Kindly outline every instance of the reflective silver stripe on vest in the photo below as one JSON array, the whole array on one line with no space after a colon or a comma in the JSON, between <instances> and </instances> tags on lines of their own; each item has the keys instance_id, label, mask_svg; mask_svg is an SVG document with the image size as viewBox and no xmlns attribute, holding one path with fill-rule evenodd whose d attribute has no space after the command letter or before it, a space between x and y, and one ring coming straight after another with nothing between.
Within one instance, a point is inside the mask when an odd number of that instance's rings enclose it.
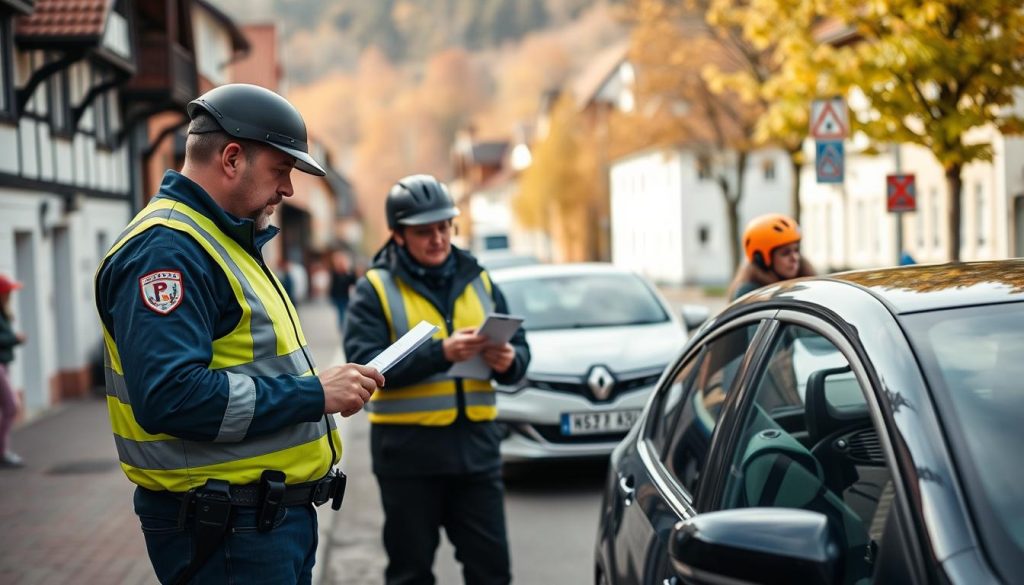
<instances>
[{"instance_id":1,"label":"reflective silver stripe on vest","mask_svg":"<svg viewBox=\"0 0 1024 585\"><path fill-rule=\"evenodd\" d=\"M381 279L387 302L391 312L392 324L397 339L409 331L409 323L403 298L400 290L389 271L378 268L377 273ZM494 306L493 298L488 294L482 276L478 275L471 283L486 315L493 312Z\"/></svg>"},{"instance_id":2,"label":"reflective silver stripe on vest","mask_svg":"<svg viewBox=\"0 0 1024 585\"><path fill-rule=\"evenodd\" d=\"M303 350L299 349L289 354L266 359L252 363L212 370L225 373L242 374L246 376L258 376L301 375L310 370L309 364L305 362ZM124 377L114 372L110 366L104 368L106 395L117 398L121 402L125 404L131 404L127 389L127 384ZM109 353L104 349L105 361L109 361Z\"/></svg>"},{"instance_id":3,"label":"reflective silver stripe on vest","mask_svg":"<svg viewBox=\"0 0 1024 585\"><path fill-rule=\"evenodd\" d=\"M395 339L399 338L409 331L407 312L405 306L400 290L389 271L385 270L377 270L377 273L380 277L384 290L387 302L390 309L392 325L395 335Z\"/></svg>"},{"instance_id":4,"label":"reflective silver stripe on vest","mask_svg":"<svg viewBox=\"0 0 1024 585\"><path fill-rule=\"evenodd\" d=\"M245 439L247 431L253 419L255 410L256 392L255 382L248 376L229 372L225 374L228 378L229 388L228 401L218 434L214 441L219 443L224 442L237 442Z\"/></svg>"},{"instance_id":5,"label":"reflective silver stripe on vest","mask_svg":"<svg viewBox=\"0 0 1024 585\"><path fill-rule=\"evenodd\" d=\"M306 361L306 355L303 347L285 355L270 357L249 363L217 369L216 371L243 374L249 376L276 376L284 374L290 374L299 375L311 370L311 364Z\"/></svg>"},{"instance_id":6,"label":"reflective silver stripe on vest","mask_svg":"<svg viewBox=\"0 0 1024 585\"><path fill-rule=\"evenodd\" d=\"M244 297L251 309L250 333L252 337L254 361L265 358L276 356L277 350L276 334L268 312L241 269L234 261L217 239L201 227L191 218L180 212L169 209L158 209L146 215L133 225L137 225L142 222L152 218L172 219L187 224L193 228L212 246L241 285Z\"/></svg>"},{"instance_id":7,"label":"reflective silver stripe on vest","mask_svg":"<svg viewBox=\"0 0 1024 585\"><path fill-rule=\"evenodd\" d=\"M464 396L466 406L496 406L496 393L492 391L479 391L477 392L465 392Z\"/></svg>"},{"instance_id":8,"label":"reflective silver stripe on vest","mask_svg":"<svg viewBox=\"0 0 1024 585\"><path fill-rule=\"evenodd\" d=\"M110 368L105 368L104 373L105 377L106 395L117 398L121 403L130 405L130 399L127 390L127 386L123 376L118 375Z\"/></svg>"},{"instance_id":9,"label":"reflective silver stripe on vest","mask_svg":"<svg viewBox=\"0 0 1024 585\"><path fill-rule=\"evenodd\" d=\"M472 284L483 308L484 316L491 314L494 310L494 305L493 298L487 292L485 284L481 275L479 275L473 280Z\"/></svg>"},{"instance_id":10,"label":"reflective silver stripe on vest","mask_svg":"<svg viewBox=\"0 0 1024 585\"><path fill-rule=\"evenodd\" d=\"M368 411L378 414L398 414L453 409L457 406L455 393L442 396L388 400L377 400L366 403L365 407Z\"/></svg>"},{"instance_id":11,"label":"reflective silver stripe on vest","mask_svg":"<svg viewBox=\"0 0 1024 585\"><path fill-rule=\"evenodd\" d=\"M121 462L140 469L161 470L175 470L227 463L263 455L302 445L323 438L325 434L325 427L319 421L302 423L272 434L253 437L241 443L215 443L180 440L134 441L114 434L116 446Z\"/></svg>"}]
</instances>

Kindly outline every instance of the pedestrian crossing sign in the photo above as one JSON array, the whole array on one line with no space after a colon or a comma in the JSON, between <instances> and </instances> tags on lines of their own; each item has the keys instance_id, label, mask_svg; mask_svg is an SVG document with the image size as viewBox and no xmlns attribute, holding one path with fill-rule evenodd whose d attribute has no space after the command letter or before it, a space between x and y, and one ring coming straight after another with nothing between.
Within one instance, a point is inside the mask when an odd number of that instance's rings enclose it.
<instances>
[{"instance_id":1,"label":"pedestrian crossing sign","mask_svg":"<svg viewBox=\"0 0 1024 585\"><path fill-rule=\"evenodd\" d=\"M842 140L847 137L849 125L847 107L843 98L839 97L825 100L815 100L812 104L810 136L818 141Z\"/></svg>"},{"instance_id":2,"label":"pedestrian crossing sign","mask_svg":"<svg viewBox=\"0 0 1024 585\"><path fill-rule=\"evenodd\" d=\"M817 183L843 183L844 179L844 150L842 141L818 141L816 144L816 160L815 162Z\"/></svg>"}]
</instances>

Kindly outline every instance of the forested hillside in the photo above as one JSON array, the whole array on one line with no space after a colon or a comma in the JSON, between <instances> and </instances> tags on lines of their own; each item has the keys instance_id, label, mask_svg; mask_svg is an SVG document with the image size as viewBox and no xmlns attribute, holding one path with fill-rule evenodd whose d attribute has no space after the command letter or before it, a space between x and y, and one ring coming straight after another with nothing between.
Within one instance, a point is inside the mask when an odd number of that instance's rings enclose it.
<instances>
[{"instance_id":1,"label":"forested hillside","mask_svg":"<svg viewBox=\"0 0 1024 585\"><path fill-rule=\"evenodd\" d=\"M300 108L312 133L332 149L334 165L351 177L367 221L367 247L372 249L386 234L383 218L383 199L391 184L403 175L426 172L448 181L452 172L451 151L457 131L472 128L479 139L510 140L536 120L542 96L553 90L565 90L600 51L624 39L627 31L619 16L622 0L210 0L241 22L276 22L279 26L285 83L281 89Z\"/></svg>"},{"instance_id":2,"label":"forested hillside","mask_svg":"<svg viewBox=\"0 0 1024 585\"><path fill-rule=\"evenodd\" d=\"M329 69L354 67L363 50L371 46L378 47L393 63L420 62L435 52L451 47L460 47L472 51L497 47L518 41L531 32L565 25L599 2L594 0L213 0L239 22L272 21L280 23L289 59L288 78L297 83L305 83L320 77Z\"/></svg>"}]
</instances>

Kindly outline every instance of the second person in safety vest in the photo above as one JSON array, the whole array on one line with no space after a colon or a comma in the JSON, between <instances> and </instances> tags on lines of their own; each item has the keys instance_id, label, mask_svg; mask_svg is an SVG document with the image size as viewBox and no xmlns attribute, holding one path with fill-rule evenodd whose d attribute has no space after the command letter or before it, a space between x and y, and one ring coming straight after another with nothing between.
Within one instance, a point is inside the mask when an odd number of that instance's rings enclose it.
<instances>
[{"instance_id":1,"label":"second person in safety vest","mask_svg":"<svg viewBox=\"0 0 1024 585\"><path fill-rule=\"evenodd\" d=\"M459 214L446 187L431 175L414 175L399 180L387 195L386 210L391 238L375 256L372 267L357 284L344 327L344 349L349 360L365 364L421 320L437 325L441 331L388 372L388 384L368 402L373 468L379 484L385 515L383 540L389 559L385 575L387 584L434 583L432 568L442 526L454 547L467 584L502 584L511 582L505 522L499 446L501 436L494 422L497 407L490 379L452 378L446 373L453 364L480 355L498 383L514 383L524 375L531 356L522 329L507 344L493 345L475 332L490 312L507 313L505 298L471 254L452 245L453 218Z\"/></svg>"}]
</instances>

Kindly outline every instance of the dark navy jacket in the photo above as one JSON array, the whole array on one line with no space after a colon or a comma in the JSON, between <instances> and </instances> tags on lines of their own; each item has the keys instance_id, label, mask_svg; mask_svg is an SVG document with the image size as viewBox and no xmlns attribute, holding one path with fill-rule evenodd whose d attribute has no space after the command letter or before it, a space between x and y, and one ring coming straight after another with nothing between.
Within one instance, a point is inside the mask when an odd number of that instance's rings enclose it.
<instances>
[{"instance_id":1,"label":"dark navy jacket","mask_svg":"<svg viewBox=\"0 0 1024 585\"><path fill-rule=\"evenodd\" d=\"M237 324L242 314L225 273L189 234L158 225L135 237L109 258L96 279L96 299L100 317L116 341L136 421L149 433L165 433L190 440L213 440L218 434L229 397L227 374L209 370L213 340L228 334ZM246 436L262 435L292 424L317 421L323 417L324 400L322 387L317 377L253 377L256 388L255 414ZM167 171L156 197L180 201L206 216L264 265L260 249L279 231L274 227L258 232L252 219L240 219L224 211L200 186L179 173ZM158 270L179 270L182 275L183 298L180 305L165 316L149 309L141 298L139 278Z\"/></svg>"},{"instance_id":2,"label":"dark navy jacket","mask_svg":"<svg viewBox=\"0 0 1024 585\"><path fill-rule=\"evenodd\" d=\"M0 364L6 365L13 361L14 357L14 348L21 343L18 339L10 321L1 309L0 311Z\"/></svg>"},{"instance_id":3,"label":"dark navy jacket","mask_svg":"<svg viewBox=\"0 0 1024 585\"><path fill-rule=\"evenodd\" d=\"M392 477L491 472L500 468L500 432L495 422L473 422L466 418L459 384L457 420L449 426L371 424L371 445L374 472L379 476ZM378 295L369 280L363 277L358 283L347 313L344 331L344 348L348 361L367 363L391 343L390 333ZM373 266L386 269L404 281L435 306L450 326L455 300L482 270L473 256L453 246L451 251L456 257L457 267L447 299L442 300L419 279L405 270L397 259L395 244L390 242L375 256ZM442 341L431 339L387 372L385 387L377 391L382 392L416 383L432 375L446 371L453 364L444 357ZM517 355L508 371L494 377L500 383L514 383L524 376L531 356L521 328L510 341ZM492 283L492 295L497 313L508 313L506 300L497 286Z\"/></svg>"}]
</instances>

